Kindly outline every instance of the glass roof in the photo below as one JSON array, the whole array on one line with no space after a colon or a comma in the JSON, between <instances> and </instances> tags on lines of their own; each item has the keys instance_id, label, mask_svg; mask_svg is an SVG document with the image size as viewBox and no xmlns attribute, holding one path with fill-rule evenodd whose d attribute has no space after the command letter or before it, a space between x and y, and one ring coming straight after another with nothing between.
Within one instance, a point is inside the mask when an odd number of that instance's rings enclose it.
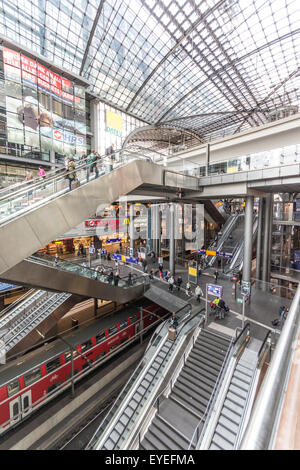
<instances>
[{"instance_id":1,"label":"glass roof","mask_svg":"<svg viewBox=\"0 0 300 470\"><path fill-rule=\"evenodd\" d=\"M300 4L299 0L111 0L19 0L0 0L0 29L3 36L43 56L56 65L87 79L90 84L89 90L110 104L131 113L150 124L187 129L206 140L233 133L268 122L273 111L293 106L293 112L297 111L299 99Z\"/></svg>"}]
</instances>

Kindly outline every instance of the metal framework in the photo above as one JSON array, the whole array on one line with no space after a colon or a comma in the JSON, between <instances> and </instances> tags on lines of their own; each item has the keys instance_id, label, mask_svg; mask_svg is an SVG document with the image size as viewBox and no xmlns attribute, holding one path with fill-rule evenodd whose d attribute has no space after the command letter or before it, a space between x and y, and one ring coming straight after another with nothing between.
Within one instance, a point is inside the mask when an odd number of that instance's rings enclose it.
<instances>
[{"instance_id":1,"label":"metal framework","mask_svg":"<svg viewBox=\"0 0 300 470\"><path fill-rule=\"evenodd\" d=\"M73 74L80 75L90 83L88 91L105 102L158 127L175 127L191 133L206 141L244 130L297 111L299 103L300 4L297 0L111 0L0 0L0 28L3 35L12 42L28 48L38 55Z\"/></svg>"}]
</instances>

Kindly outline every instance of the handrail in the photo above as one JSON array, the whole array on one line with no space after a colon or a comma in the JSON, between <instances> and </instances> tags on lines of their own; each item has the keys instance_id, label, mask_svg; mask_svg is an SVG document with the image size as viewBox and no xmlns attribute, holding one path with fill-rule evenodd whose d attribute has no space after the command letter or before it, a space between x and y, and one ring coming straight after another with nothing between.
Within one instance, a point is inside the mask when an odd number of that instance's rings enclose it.
<instances>
[{"instance_id":1,"label":"handrail","mask_svg":"<svg viewBox=\"0 0 300 470\"><path fill-rule=\"evenodd\" d=\"M253 450L260 449L266 450L272 446L282 408L283 399L286 392L286 384L289 378L292 364L293 357L296 346L300 328L300 317L299 313L300 297L300 285L299 285L290 308L288 316L281 333L270 365L268 369L257 397L251 417L243 440L241 445L241 449L249 449Z\"/></svg>"},{"instance_id":2,"label":"handrail","mask_svg":"<svg viewBox=\"0 0 300 470\"><path fill-rule=\"evenodd\" d=\"M92 163L87 161L88 157L84 159L74 161L75 165L74 169L68 171L64 168L57 169L57 174L52 175L46 175L43 179L42 177L34 178L39 180L34 183L26 182L23 189L18 190L11 195L11 197L16 197L33 190L45 185L58 179L65 179L65 177L77 171L86 169L91 167ZM114 155L122 153L127 154L135 159L139 159L144 160L148 158L134 152L130 152L125 150L116 150L115 152L109 155L102 155L97 158L94 163L107 164L111 164L112 159L110 158ZM10 198L6 196L0 197L0 203L5 200ZM120 161L116 162L121 164L124 162Z\"/></svg>"},{"instance_id":3,"label":"handrail","mask_svg":"<svg viewBox=\"0 0 300 470\"><path fill-rule=\"evenodd\" d=\"M261 360L263 356L262 352L263 352L268 341L272 333L270 329L266 335L264 339L257 355L257 359L256 366L252 373L248 390L245 403L241 417L239 425L234 444L234 449L238 448L241 438L241 433L245 422L245 418L248 411L250 398L253 392L254 382L257 372L261 366Z\"/></svg>"},{"instance_id":4,"label":"handrail","mask_svg":"<svg viewBox=\"0 0 300 470\"><path fill-rule=\"evenodd\" d=\"M10 304L4 309L0 312L0 319L1 319L6 315L8 311L12 310L17 307L17 305L23 301L28 297L34 293L37 289L31 288L33 289L28 290L27 292Z\"/></svg>"},{"instance_id":5,"label":"handrail","mask_svg":"<svg viewBox=\"0 0 300 470\"><path fill-rule=\"evenodd\" d=\"M27 261L43 264L43 260L48 266L51 262L51 267L57 269L68 271L67 266L74 266L78 268L83 271L81 275L84 277L84 271L91 273L90 278L93 280L107 283L108 275L107 273L102 275L106 278L106 282L98 278L99 271L93 267L85 266L81 264L69 261L58 257L58 258L53 257L50 255L39 255L35 254L26 259L29 260ZM126 288L133 287L140 281L141 284L145 284L149 274L143 273L143 274L134 278L132 285L128 285L127 282ZM129 273L125 276L119 276L119 281L126 282L129 280ZM115 268L109 267L110 272L114 273L118 270ZM121 284L119 287L124 288ZM55 260L59 260L56 262Z\"/></svg>"},{"instance_id":6,"label":"handrail","mask_svg":"<svg viewBox=\"0 0 300 470\"><path fill-rule=\"evenodd\" d=\"M244 327L241 331L237 338L234 340L233 345L235 345L238 341L246 329L249 329L251 325L250 326L250 322L246 322L245 326Z\"/></svg>"},{"instance_id":7,"label":"handrail","mask_svg":"<svg viewBox=\"0 0 300 470\"><path fill-rule=\"evenodd\" d=\"M195 429L189 444L188 451L192 447L194 440L195 435L197 436L195 447L196 448L200 442L203 437L205 430L205 424L203 427L199 437L199 428L203 421L207 422L210 415L212 411L212 401L216 399L217 393L219 390L220 385L226 369L227 369L227 365L231 357L233 351L233 347L234 343L233 343L232 338L229 345L224 359L216 381L209 400L202 416L200 420Z\"/></svg>"},{"instance_id":8,"label":"handrail","mask_svg":"<svg viewBox=\"0 0 300 470\"><path fill-rule=\"evenodd\" d=\"M95 440L99 439L99 435L98 431L102 426L103 423L108 422L102 430L101 429L102 434L107 427L111 420L119 405L113 406L106 415L99 426L89 442L86 448L87 449L91 448ZM120 397L123 402L125 398L121 398L121 397L127 388L129 383L129 391L136 378L136 376L133 381L132 378L140 367L141 371L144 367L144 358L142 358L135 370L128 381L125 385L115 401L115 404L119 402ZM187 304L186 306L180 308L176 313L176 315L181 311L188 306L191 308L191 304ZM175 344L173 343L166 353L163 360L164 360L167 355ZM144 397L148 391L151 384L150 382L144 393ZM154 374L152 382L156 375L160 369L159 367ZM163 322L163 326L166 326L166 322L167 321ZM117 445L121 435L116 443ZM129 394L126 392L126 396Z\"/></svg>"},{"instance_id":9,"label":"handrail","mask_svg":"<svg viewBox=\"0 0 300 470\"><path fill-rule=\"evenodd\" d=\"M180 373L180 371L178 372L178 366L177 366L168 382L168 383L158 396L153 398L152 402L152 406L148 411L144 419L144 423L145 421L146 423L149 416L153 411L154 405L155 402L157 404L156 408L158 413L159 411L159 401L161 397L162 397L169 386L171 385L170 389L170 393L171 393L174 383L174 376ZM194 345L194 332L193 335L182 354L181 359L183 356L183 360L185 363L185 354L186 352L190 347L191 340L192 341ZM198 315L203 311L205 311L205 308L203 308L189 319L189 322L193 318ZM200 326L205 320L205 316L201 316L198 326ZM141 431L140 432L139 430L138 435L139 443L141 439L140 435ZM133 440L136 440L136 436L134 436ZM181 370L183 366L183 364L180 369Z\"/></svg>"}]
</instances>

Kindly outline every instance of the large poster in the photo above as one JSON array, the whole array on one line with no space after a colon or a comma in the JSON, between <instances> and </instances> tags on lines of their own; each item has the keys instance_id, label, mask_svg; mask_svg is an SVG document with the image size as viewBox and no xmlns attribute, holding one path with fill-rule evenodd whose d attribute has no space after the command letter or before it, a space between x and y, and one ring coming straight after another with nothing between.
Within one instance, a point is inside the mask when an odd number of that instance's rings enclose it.
<instances>
[{"instance_id":1,"label":"large poster","mask_svg":"<svg viewBox=\"0 0 300 470\"><path fill-rule=\"evenodd\" d=\"M13 50L3 47L3 55L6 97L7 125L7 136L9 141L36 147L41 147L43 151L52 149L59 154L67 153L84 152L86 148L86 131L85 110L84 89L78 86L74 86L71 81L55 73L41 64Z\"/></svg>"}]
</instances>

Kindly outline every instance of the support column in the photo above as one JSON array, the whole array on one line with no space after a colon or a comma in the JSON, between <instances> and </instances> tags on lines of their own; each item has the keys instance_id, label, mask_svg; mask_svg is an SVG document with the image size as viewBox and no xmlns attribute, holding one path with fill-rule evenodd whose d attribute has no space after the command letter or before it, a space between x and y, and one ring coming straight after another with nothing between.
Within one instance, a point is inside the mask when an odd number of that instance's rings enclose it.
<instances>
[{"instance_id":1,"label":"support column","mask_svg":"<svg viewBox=\"0 0 300 470\"><path fill-rule=\"evenodd\" d=\"M270 210L269 227L269 231L268 250L268 258L269 256L268 267L267 276L268 282L270 282L271 274L271 265L272 245L273 225L273 221L274 197L272 193L270 196Z\"/></svg>"},{"instance_id":2,"label":"support column","mask_svg":"<svg viewBox=\"0 0 300 470\"><path fill-rule=\"evenodd\" d=\"M185 257L185 240L184 223L184 204L181 204L182 211L181 216L182 214L182 229L181 227L182 233L181 249L182 255L182 262L184 267Z\"/></svg>"},{"instance_id":3,"label":"support column","mask_svg":"<svg viewBox=\"0 0 300 470\"><path fill-rule=\"evenodd\" d=\"M171 273L171 275L175 275L175 210L174 203L170 203L169 208L169 269Z\"/></svg>"},{"instance_id":4,"label":"support column","mask_svg":"<svg viewBox=\"0 0 300 470\"><path fill-rule=\"evenodd\" d=\"M152 231L152 226L151 209L151 205L147 210L147 251L149 252L153 250ZM156 252L155 253L156 255Z\"/></svg>"},{"instance_id":5,"label":"support column","mask_svg":"<svg viewBox=\"0 0 300 470\"><path fill-rule=\"evenodd\" d=\"M205 169L206 175L207 177L209 172L208 172L210 160L210 145L211 144L207 143L206 148L206 164Z\"/></svg>"},{"instance_id":6,"label":"support column","mask_svg":"<svg viewBox=\"0 0 300 470\"><path fill-rule=\"evenodd\" d=\"M134 256L134 204L132 203L130 203L130 255L133 256Z\"/></svg>"},{"instance_id":7,"label":"support column","mask_svg":"<svg viewBox=\"0 0 300 470\"><path fill-rule=\"evenodd\" d=\"M252 251L253 229L253 208L254 196L247 196L246 200L245 213L245 217L244 240L244 247L243 270L243 281L250 282L251 278Z\"/></svg>"},{"instance_id":8,"label":"support column","mask_svg":"<svg viewBox=\"0 0 300 470\"><path fill-rule=\"evenodd\" d=\"M262 224L263 204L263 199L261 196L260 198L259 204L258 221L257 243L256 250L256 277L257 279L261 279L261 261L262 233Z\"/></svg>"},{"instance_id":9,"label":"support column","mask_svg":"<svg viewBox=\"0 0 300 470\"><path fill-rule=\"evenodd\" d=\"M266 198L265 210L263 215L264 223L264 228L263 251L263 258L262 275L262 279L265 283L269 281L268 277L268 273L269 271L268 266L270 262L269 249L269 241L270 221L271 199L271 195L268 195Z\"/></svg>"}]
</instances>

